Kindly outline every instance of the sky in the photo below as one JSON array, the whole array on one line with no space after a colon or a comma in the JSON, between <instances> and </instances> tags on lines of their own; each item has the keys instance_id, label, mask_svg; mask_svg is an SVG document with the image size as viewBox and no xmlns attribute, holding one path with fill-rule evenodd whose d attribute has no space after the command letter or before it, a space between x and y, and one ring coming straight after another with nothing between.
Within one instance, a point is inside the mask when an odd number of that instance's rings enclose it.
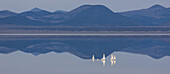
<instances>
[{"instance_id":1,"label":"sky","mask_svg":"<svg viewBox=\"0 0 170 74\"><path fill-rule=\"evenodd\" d=\"M20 13L21 12L27 11L32 9L32 8L36 7L47 10L52 12L58 10L62 10L69 11L80 6L86 4L97 5L101 4L99 5L104 5L109 8L115 12L121 12L133 10L148 8L149 7L156 4L159 4L165 7L170 7L170 0L0 0L0 10L9 10Z\"/></svg>"}]
</instances>

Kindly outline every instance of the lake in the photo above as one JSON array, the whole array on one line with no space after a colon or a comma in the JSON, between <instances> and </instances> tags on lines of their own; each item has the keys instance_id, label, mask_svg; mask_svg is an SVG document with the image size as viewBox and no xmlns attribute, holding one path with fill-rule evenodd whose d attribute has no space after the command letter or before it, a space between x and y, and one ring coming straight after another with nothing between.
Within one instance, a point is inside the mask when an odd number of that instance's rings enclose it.
<instances>
[{"instance_id":1,"label":"lake","mask_svg":"<svg viewBox=\"0 0 170 74\"><path fill-rule=\"evenodd\" d=\"M54 36L24 36L10 37L6 37L0 36L0 73L3 74L69 74L114 74L112 73L119 74L170 74L170 38L166 37L131 37L133 36L127 37L128 36L122 37L118 37L114 36L110 37L104 36L100 37L90 36L84 36L78 37L72 36L68 37L60 36L62 37ZM113 54L115 57L113 64L110 59ZM104 65L102 60L104 54L106 57ZM92 58L94 54L94 62Z\"/></svg>"}]
</instances>

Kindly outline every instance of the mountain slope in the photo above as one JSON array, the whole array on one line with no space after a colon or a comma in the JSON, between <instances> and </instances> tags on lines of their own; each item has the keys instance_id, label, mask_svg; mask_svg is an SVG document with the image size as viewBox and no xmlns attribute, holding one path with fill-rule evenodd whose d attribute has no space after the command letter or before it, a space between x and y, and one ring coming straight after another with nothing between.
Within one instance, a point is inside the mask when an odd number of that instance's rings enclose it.
<instances>
[{"instance_id":1,"label":"mountain slope","mask_svg":"<svg viewBox=\"0 0 170 74\"><path fill-rule=\"evenodd\" d=\"M164 26L169 26L170 25L170 21L168 21L162 24Z\"/></svg>"},{"instance_id":2,"label":"mountain slope","mask_svg":"<svg viewBox=\"0 0 170 74\"><path fill-rule=\"evenodd\" d=\"M54 11L54 13L66 13L68 11L61 10L58 10Z\"/></svg>"},{"instance_id":3,"label":"mountain slope","mask_svg":"<svg viewBox=\"0 0 170 74\"><path fill-rule=\"evenodd\" d=\"M47 24L52 23L61 26L160 26L166 22L170 21L170 8L166 8L160 5L155 5L147 9L138 10L125 12L117 13L115 13L106 7L102 5L83 5L71 11L67 12L51 12L37 8L35 8L29 11L23 12L19 14L9 11L0 11L0 24L18 24L23 25L28 24L32 25L33 24ZM168 26L170 25L165 25Z\"/></svg>"},{"instance_id":4,"label":"mountain slope","mask_svg":"<svg viewBox=\"0 0 170 74\"><path fill-rule=\"evenodd\" d=\"M143 24L145 25L143 26L151 26L158 25L162 24L167 21L170 20L170 9L168 8L166 8L162 6L157 4L158 5L155 5L149 8L145 9L138 10L125 12L119 13L130 18Z\"/></svg>"},{"instance_id":5,"label":"mountain slope","mask_svg":"<svg viewBox=\"0 0 170 74\"><path fill-rule=\"evenodd\" d=\"M5 10L1 11L0 12L0 18L6 18L4 17L14 16L18 14L16 13L11 11Z\"/></svg>"},{"instance_id":6,"label":"mountain slope","mask_svg":"<svg viewBox=\"0 0 170 74\"><path fill-rule=\"evenodd\" d=\"M34 12L38 12L45 11L39 8L36 7L31 10L29 11Z\"/></svg>"},{"instance_id":7,"label":"mountain slope","mask_svg":"<svg viewBox=\"0 0 170 74\"><path fill-rule=\"evenodd\" d=\"M45 23L33 20L31 20L24 16L18 15L14 16L4 18L0 18L0 25L46 25L50 23Z\"/></svg>"},{"instance_id":8,"label":"mountain slope","mask_svg":"<svg viewBox=\"0 0 170 74\"><path fill-rule=\"evenodd\" d=\"M70 18L66 21L62 23L59 23L64 25L85 26L139 26L139 24L135 22L130 20L126 17L120 15L120 14L112 12L111 10L106 7L102 5L84 5L80 7L75 9L75 10L69 12Z\"/></svg>"},{"instance_id":9,"label":"mountain slope","mask_svg":"<svg viewBox=\"0 0 170 74\"><path fill-rule=\"evenodd\" d=\"M32 10L20 13L19 15L25 16L30 19L33 20L41 21L41 22L45 21L43 17L43 16L51 14L51 12L37 8L36 8L32 9Z\"/></svg>"},{"instance_id":10,"label":"mountain slope","mask_svg":"<svg viewBox=\"0 0 170 74\"><path fill-rule=\"evenodd\" d=\"M170 16L170 9L164 7L160 5L153 5L152 7L145 9L137 10L133 11L123 12L121 13L122 15L130 17L137 16L137 15L150 17L159 19L160 18L166 18Z\"/></svg>"}]
</instances>

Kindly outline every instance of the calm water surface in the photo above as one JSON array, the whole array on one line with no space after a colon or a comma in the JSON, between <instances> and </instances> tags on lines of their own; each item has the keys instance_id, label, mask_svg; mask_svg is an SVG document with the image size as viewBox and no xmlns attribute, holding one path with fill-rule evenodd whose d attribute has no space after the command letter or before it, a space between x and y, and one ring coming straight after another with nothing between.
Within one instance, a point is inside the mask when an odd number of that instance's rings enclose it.
<instances>
[{"instance_id":1,"label":"calm water surface","mask_svg":"<svg viewBox=\"0 0 170 74\"><path fill-rule=\"evenodd\" d=\"M170 38L97 38L93 37L93 38L88 37L80 38L66 38L44 37L30 37L28 38L21 37L17 38L1 38L0 43L0 74L114 74L169 74L170 72ZM111 66L110 58L113 53L116 57L116 61L115 65ZM103 66L103 62L99 59L102 59L103 55L104 53L106 56L106 64L107 65ZM100 60L95 60L94 63L91 59L94 54L95 58Z\"/></svg>"}]
</instances>

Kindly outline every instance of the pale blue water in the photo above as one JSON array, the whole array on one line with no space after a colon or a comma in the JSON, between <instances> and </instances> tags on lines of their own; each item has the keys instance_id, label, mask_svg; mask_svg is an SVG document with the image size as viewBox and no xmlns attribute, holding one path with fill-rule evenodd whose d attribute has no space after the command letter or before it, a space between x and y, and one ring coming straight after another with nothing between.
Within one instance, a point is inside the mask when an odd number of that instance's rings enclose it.
<instances>
[{"instance_id":1,"label":"pale blue water","mask_svg":"<svg viewBox=\"0 0 170 74\"><path fill-rule=\"evenodd\" d=\"M170 39L168 38L114 38L6 38L0 41L0 74L169 74L170 72ZM104 67L101 60L98 61L96 60L93 63L90 59L94 53L96 59L100 59L101 59L103 54L104 52L107 56L106 60L106 64ZM113 66L111 66L110 57L111 54L114 54L116 57L116 64Z\"/></svg>"},{"instance_id":2,"label":"pale blue water","mask_svg":"<svg viewBox=\"0 0 170 74\"><path fill-rule=\"evenodd\" d=\"M117 56L116 64L113 66L110 65L110 57L107 57L106 64L106 66L103 66L101 61L97 61L93 62L92 61L79 58L69 53L54 53L54 52L38 56L34 56L30 54L21 52L22 51L18 51L7 55L2 55L1 53L0 58L1 62L0 63L0 70L1 74L69 74L111 74L115 73L116 74L169 74L170 70L169 72L170 66L169 67L170 61L170 57L165 57L157 60L152 58L145 55L133 54L121 52L117 52L113 53Z\"/></svg>"}]
</instances>

